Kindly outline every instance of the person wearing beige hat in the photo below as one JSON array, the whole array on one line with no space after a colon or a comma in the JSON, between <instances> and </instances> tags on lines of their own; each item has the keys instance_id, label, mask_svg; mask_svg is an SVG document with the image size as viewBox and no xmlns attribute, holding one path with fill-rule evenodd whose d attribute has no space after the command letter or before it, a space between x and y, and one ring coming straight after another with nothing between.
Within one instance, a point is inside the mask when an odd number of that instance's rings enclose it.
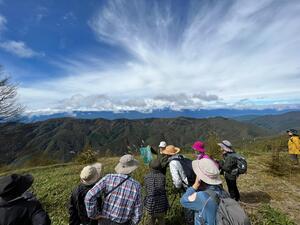
<instances>
[{"instance_id":1,"label":"person wearing beige hat","mask_svg":"<svg viewBox=\"0 0 300 225\"><path fill-rule=\"evenodd\" d=\"M180 148L176 147L173 145L168 145L165 150L162 151L162 153L168 156L168 159L170 170L171 175L173 183L176 189L188 188L188 180L180 161L183 157L184 156L180 155L179 156Z\"/></svg>"},{"instance_id":2,"label":"person wearing beige hat","mask_svg":"<svg viewBox=\"0 0 300 225\"><path fill-rule=\"evenodd\" d=\"M101 163L96 163L91 165L85 166L82 170L80 174L80 183L73 191L70 199L69 210L69 225L81 225L79 224L86 225L96 225L99 223L95 220L91 220L87 215L84 200L86 194L95 184L95 183L99 181L101 177L102 165Z\"/></svg>"},{"instance_id":3,"label":"person wearing beige hat","mask_svg":"<svg viewBox=\"0 0 300 225\"><path fill-rule=\"evenodd\" d=\"M193 186L188 188L185 193L182 197L180 201L183 207L190 209L194 211L194 224L197 225L204 224L211 225L215 225L216 218L216 214L218 206L214 199L209 195L207 193L208 190L216 192L218 196L229 197L228 193L225 192L221 186L222 182L219 170L217 166L213 160L205 158L201 158L203 159L193 161L192 164L193 169L197 176L195 182Z\"/></svg>"},{"instance_id":4,"label":"person wearing beige hat","mask_svg":"<svg viewBox=\"0 0 300 225\"><path fill-rule=\"evenodd\" d=\"M111 224L116 225L120 224L129 225L137 225L141 221L142 215L142 210L141 185L129 175L139 167L139 163L132 155L128 154L121 157L115 169L116 173L114 174L109 174L104 177L91 189L90 189L85 198L85 204L88 217L98 219L100 225L107 225ZM104 195L103 204L100 210L97 200L102 195Z\"/></svg>"}]
</instances>

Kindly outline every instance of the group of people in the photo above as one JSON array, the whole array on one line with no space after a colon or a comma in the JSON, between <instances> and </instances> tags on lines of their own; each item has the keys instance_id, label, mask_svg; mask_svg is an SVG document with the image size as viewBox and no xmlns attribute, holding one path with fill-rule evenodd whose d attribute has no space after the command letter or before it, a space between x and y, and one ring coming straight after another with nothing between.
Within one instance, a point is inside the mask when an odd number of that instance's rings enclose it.
<instances>
[{"instance_id":1,"label":"group of people","mask_svg":"<svg viewBox=\"0 0 300 225\"><path fill-rule=\"evenodd\" d=\"M195 142L192 148L199 153L196 160L191 162L191 168L194 174L194 178L191 182L190 176L182 162L187 158L180 154L180 148L160 142L158 151L151 147L151 151L158 156L149 163L150 171L144 177L145 196L142 198L142 185L130 175L139 167L139 163L133 155L127 154L121 157L115 168L115 173L101 177L102 163L97 163L84 167L80 174L80 184L73 191L70 198L69 215L69 225L124 224L136 225L140 223L144 212L146 212L147 224L164 224L167 211L170 207L166 187L166 174L169 167L175 190L181 195L180 203L185 209L185 218L186 224L202 224L201 219L207 224L215 224L216 211L218 207L217 202L204 190L211 190L219 196L228 196L221 184L220 173L224 172L225 177L232 198L239 200L239 193L236 184L237 176L231 176L230 172L235 166L230 156L234 151L230 142L225 140L218 144L222 150L224 158L220 161L216 161L206 154L204 143L199 141ZM14 174L0 178L0 224L6 225L21 224L46 225L51 224L49 217L42 207L39 201L28 191L34 180L31 175Z\"/></svg>"}]
</instances>

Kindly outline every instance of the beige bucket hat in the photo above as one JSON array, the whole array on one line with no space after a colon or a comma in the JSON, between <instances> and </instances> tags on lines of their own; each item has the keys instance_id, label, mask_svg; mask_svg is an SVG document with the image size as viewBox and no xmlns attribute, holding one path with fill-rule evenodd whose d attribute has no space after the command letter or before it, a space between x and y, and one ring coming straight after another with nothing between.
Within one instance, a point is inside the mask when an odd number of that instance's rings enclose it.
<instances>
[{"instance_id":1,"label":"beige bucket hat","mask_svg":"<svg viewBox=\"0 0 300 225\"><path fill-rule=\"evenodd\" d=\"M119 162L115 168L116 173L123 174L129 174L131 173L138 168L139 164L140 163L136 160L135 160L133 156L129 154L122 156L119 161Z\"/></svg>"},{"instance_id":2,"label":"beige bucket hat","mask_svg":"<svg viewBox=\"0 0 300 225\"><path fill-rule=\"evenodd\" d=\"M101 163L94 163L96 164L89 165L83 168L80 174L80 177L83 184L87 185L91 185L96 183L100 178L101 177L102 165Z\"/></svg>"},{"instance_id":3,"label":"beige bucket hat","mask_svg":"<svg viewBox=\"0 0 300 225\"><path fill-rule=\"evenodd\" d=\"M179 153L180 152L180 148L176 147L172 145L167 145L169 146L166 146L165 150L162 151L163 154L168 155L175 155Z\"/></svg>"},{"instance_id":4,"label":"beige bucket hat","mask_svg":"<svg viewBox=\"0 0 300 225\"><path fill-rule=\"evenodd\" d=\"M233 152L231 141L230 143L228 140L224 140L220 143L217 144L226 152Z\"/></svg>"},{"instance_id":5,"label":"beige bucket hat","mask_svg":"<svg viewBox=\"0 0 300 225\"><path fill-rule=\"evenodd\" d=\"M220 177L220 173L218 168L214 161L213 161L210 159L205 158L198 160L194 160L192 163L192 167L195 173L200 179L201 180L208 184L213 185L219 185L223 182L222 181Z\"/></svg>"}]
</instances>

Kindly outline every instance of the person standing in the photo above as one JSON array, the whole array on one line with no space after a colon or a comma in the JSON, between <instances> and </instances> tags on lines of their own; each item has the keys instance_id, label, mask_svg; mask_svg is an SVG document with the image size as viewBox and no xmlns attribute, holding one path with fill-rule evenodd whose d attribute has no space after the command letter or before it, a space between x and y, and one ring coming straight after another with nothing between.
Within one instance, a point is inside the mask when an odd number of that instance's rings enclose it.
<instances>
[{"instance_id":1,"label":"person standing","mask_svg":"<svg viewBox=\"0 0 300 225\"><path fill-rule=\"evenodd\" d=\"M288 129L287 132L290 138L289 137L288 146L288 151L290 155L290 157L292 161L295 165L299 165L299 162L298 155L300 155L300 141L298 131L294 129Z\"/></svg>"},{"instance_id":2,"label":"person standing","mask_svg":"<svg viewBox=\"0 0 300 225\"><path fill-rule=\"evenodd\" d=\"M228 193L224 191L221 185L222 181L220 178L220 173L218 168L214 162L209 159L204 158L199 160L194 160L192 163L193 169L197 176L193 185L193 186L188 188L185 193L180 200L182 207L195 211L194 220L194 225L199 225L204 224L211 225L215 225L216 221L216 215L218 207L217 202L206 192L212 192L216 193L220 197L229 197Z\"/></svg>"},{"instance_id":3,"label":"person standing","mask_svg":"<svg viewBox=\"0 0 300 225\"><path fill-rule=\"evenodd\" d=\"M160 149L156 150L152 147L151 146L151 151L152 153L157 155L157 159L160 161L161 167L161 172L165 175L166 175L167 169L169 163L168 158L169 160L169 156L163 153L163 150L164 152L167 146L167 143L165 141L161 141L159 144L158 148Z\"/></svg>"},{"instance_id":4,"label":"person standing","mask_svg":"<svg viewBox=\"0 0 300 225\"><path fill-rule=\"evenodd\" d=\"M32 185L34 181L33 176L29 174L25 175L15 174L14 174L0 178L0 224L3 225L50 225L51 221L47 213L43 209L41 204L33 195L33 194L27 191Z\"/></svg>"},{"instance_id":5,"label":"person standing","mask_svg":"<svg viewBox=\"0 0 300 225\"><path fill-rule=\"evenodd\" d=\"M92 165L89 165L83 168L80 174L80 183L73 191L71 195L69 209L69 225L96 225L98 224L97 220L93 220L89 218L88 218L84 202L85 197L87 193L95 184L95 183L99 181L101 177L102 164L100 163L96 163Z\"/></svg>"},{"instance_id":6,"label":"person standing","mask_svg":"<svg viewBox=\"0 0 300 225\"><path fill-rule=\"evenodd\" d=\"M146 210L148 214L148 218L147 225L154 225L156 224L161 225L165 225L165 219L166 213L169 207L167 195L165 187L166 185L166 179L165 175L161 171L161 167L160 163L158 159L154 159L149 163L150 171L144 178L144 184L146 195L144 201L144 205Z\"/></svg>"},{"instance_id":7,"label":"person standing","mask_svg":"<svg viewBox=\"0 0 300 225\"><path fill-rule=\"evenodd\" d=\"M203 142L199 141L196 141L193 145L192 147L194 151L195 150L197 153L198 151L197 160L203 159L201 158L205 158L212 159L205 153L206 151L206 150Z\"/></svg>"},{"instance_id":8,"label":"person standing","mask_svg":"<svg viewBox=\"0 0 300 225\"><path fill-rule=\"evenodd\" d=\"M137 225L141 221L143 208L142 206L141 191L141 185L129 175L138 168L139 164L137 160L135 160L133 156L128 154L121 157L118 164L115 168L116 174L109 174L104 177L91 189L87 192L85 199L85 204L88 217L90 218L99 220L99 224L104 225L117 225L121 224L126 225ZM101 210L99 210L99 206L97 200L102 194L104 195L103 204Z\"/></svg>"},{"instance_id":9,"label":"person standing","mask_svg":"<svg viewBox=\"0 0 300 225\"><path fill-rule=\"evenodd\" d=\"M238 189L237 184L238 173L236 173L232 172L237 170L237 159L235 156L235 152L233 148L231 143L227 140L224 140L220 143L218 143L222 151L223 157L223 159L219 161L219 165L221 170L221 173L224 173L224 175L231 198L235 199L237 201L241 200L240 199L240 194Z\"/></svg>"}]
</instances>

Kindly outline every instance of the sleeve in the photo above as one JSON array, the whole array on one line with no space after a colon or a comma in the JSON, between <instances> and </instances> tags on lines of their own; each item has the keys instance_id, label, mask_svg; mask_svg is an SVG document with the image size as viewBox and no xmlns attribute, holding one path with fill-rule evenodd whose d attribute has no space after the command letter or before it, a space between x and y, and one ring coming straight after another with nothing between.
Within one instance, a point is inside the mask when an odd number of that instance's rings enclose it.
<instances>
[{"instance_id":1,"label":"sleeve","mask_svg":"<svg viewBox=\"0 0 300 225\"><path fill-rule=\"evenodd\" d=\"M295 142L296 149L297 149L299 153L300 151L300 140L298 137Z\"/></svg>"},{"instance_id":2,"label":"sleeve","mask_svg":"<svg viewBox=\"0 0 300 225\"><path fill-rule=\"evenodd\" d=\"M105 187L107 176L106 176L100 180L93 188L89 190L85 197L85 203L87 214L88 217L92 219L98 217L100 214L98 203L97 199L101 196L101 193L104 188L105 190Z\"/></svg>"},{"instance_id":3,"label":"sleeve","mask_svg":"<svg viewBox=\"0 0 300 225\"><path fill-rule=\"evenodd\" d=\"M139 188L136 201L134 208L133 216L131 220L131 224L136 225L141 221L143 213L142 197L141 194L141 188Z\"/></svg>"},{"instance_id":4,"label":"sleeve","mask_svg":"<svg viewBox=\"0 0 300 225\"><path fill-rule=\"evenodd\" d=\"M32 221L32 225L50 225L51 223L51 221L48 215L44 210L41 205L37 200L35 203L35 206L33 212L31 216Z\"/></svg>"},{"instance_id":5,"label":"sleeve","mask_svg":"<svg viewBox=\"0 0 300 225\"><path fill-rule=\"evenodd\" d=\"M158 155L158 151L156 150L151 146L150 145L150 149L152 153Z\"/></svg>"},{"instance_id":6,"label":"sleeve","mask_svg":"<svg viewBox=\"0 0 300 225\"><path fill-rule=\"evenodd\" d=\"M180 202L183 207L186 208L197 211L198 209L199 211L202 207L202 203L198 198L198 193L196 199L196 200L192 202L190 201L189 201L188 197L196 192L192 187L189 187L186 191L184 195L181 197Z\"/></svg>"},{"instance_id":7,"label":"sleeve","mask_svg":"<svg viewBox=\"0 0 300 225\"><path fill-rule=\"evenodd\" d=\"M170 171L173 183L176 188L179 189L182 187L182 183L178 168L177 167L177 161L173 160L174 161L171 161L169 165L170 165Z\"/></svg>"},{"instance_id":8,"label":"sleeve","mask_svg":"<svg viewBox=\"0 0 300 225\"><path fill-rule=\"evenodd\" d=\"M80 218L79 220L76 204L75 191L75 189L71 195L69 205L69 225L80 225Z\"/></svg>"}]
</instances>

